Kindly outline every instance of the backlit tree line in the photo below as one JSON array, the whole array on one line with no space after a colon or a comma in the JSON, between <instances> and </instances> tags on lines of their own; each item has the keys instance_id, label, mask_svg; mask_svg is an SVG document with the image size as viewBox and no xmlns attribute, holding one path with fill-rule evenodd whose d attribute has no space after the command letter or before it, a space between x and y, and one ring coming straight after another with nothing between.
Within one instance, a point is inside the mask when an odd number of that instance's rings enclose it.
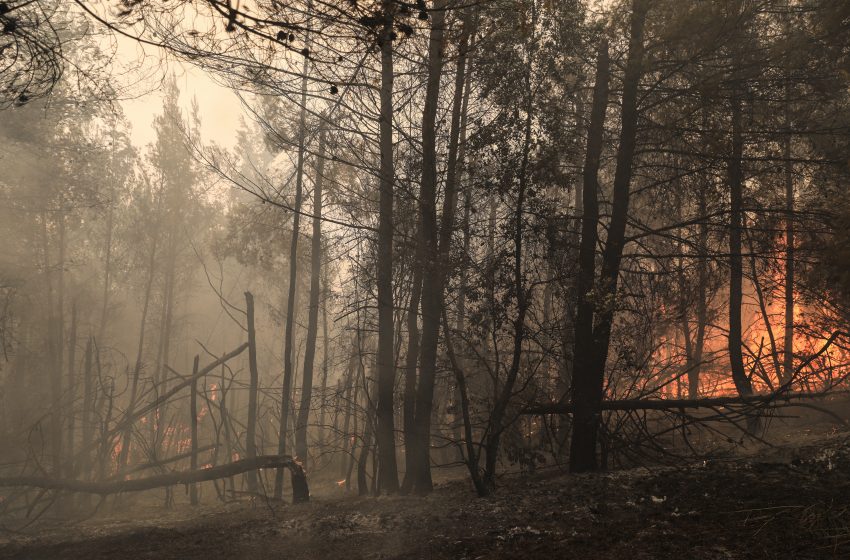
<instances>
[{"instance_id":1,"label":"backlit tree line","mask_svg":"<svg viewBox=\"0 0 850 560\"><path fill-rule=\"evenodd\" d=\"M100 481L203 468L269 455L293 457L293 486L303 474L369 493L429 493L441 469L464 468L480 496L493 491L502 472L554 461L578 472L670 459L662 439L686 426L705 430L702 442L684 439L690 454L731 431L761 437L780 399L807 398L847 385L847 174L849 5L825 0L631 0L603 2L533 0L187 1L106 0L49 12L69 25L40 40L34 14L51 2L1 2L0 61L15 44L14 78L2 81L3 249L0 265L0 415L4 473ZM134 146L122 104L90 84L108 80L109 33L156 48L166 58L197 66L239 94L244 114L234 142L203 139L204 115L163 70L162 107L151 146ZM218 495L284 494L284 468L241 472L213 483ZM57 40L67 54L46 63L33 43ZM728 406L725 413L685 413L686 407Z\"/></svg>"}]
</instances>

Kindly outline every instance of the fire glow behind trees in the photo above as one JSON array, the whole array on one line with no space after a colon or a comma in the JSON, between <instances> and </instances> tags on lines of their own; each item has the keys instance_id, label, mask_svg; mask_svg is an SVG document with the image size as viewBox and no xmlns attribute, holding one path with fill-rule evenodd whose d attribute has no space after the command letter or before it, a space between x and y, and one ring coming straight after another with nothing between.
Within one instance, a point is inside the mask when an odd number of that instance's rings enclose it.
<instances>
[{"instance_id":1,"label":"fire glow behind trees","mask_svg":"<svg viewBox=\"0 0 850 560\"><path fill-rule=\"evenodd\" d=\"M842 399L850 376L847 224L850 6L821 0L712 1L380 0L101 0L100 2L0 1L0 201L0 522L22 528L41 515L69 520L96 511L91 495L116 495L115 507L257 500L274 505L342 491L368 495L426 495L448 480L465 480L480 497L498 495L505 474L532 473L545 464L572 473L690 463L785 438L791 410L846 425Z\"/></svg>"}]
</instances>

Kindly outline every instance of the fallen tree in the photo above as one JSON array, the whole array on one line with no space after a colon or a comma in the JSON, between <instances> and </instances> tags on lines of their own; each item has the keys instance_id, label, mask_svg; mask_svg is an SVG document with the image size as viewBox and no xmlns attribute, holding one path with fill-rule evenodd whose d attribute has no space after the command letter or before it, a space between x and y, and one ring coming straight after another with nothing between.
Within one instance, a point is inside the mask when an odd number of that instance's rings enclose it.
<instances>
[{"instance_id":1,"label":"fallen tree","mask_svg":"<svg viewBox=\"0 0 850 560\"><path fill-rule=\"evenodd\" d=\"M793 392L789 390L801 372L820 356L838 339L848 335L841 331L834 331L821 348L802 362L794 371L791 377L781 386L774 391L765 394L729 397L711 397L691 399L675 399L643 398L601 401L599 410L624 411L657 410L677 410L722 407L741 405L759 406L798 400L825 398L845 391L835 391L830 388L816 392ZM572 414L575 408L574 403L564 401L560 402L526 406L520 413L527 415L562 414ZM837 382L832 384L833 388L849 376L844 376Z\"/></svg>"},{"instance_id":2,"label":"fallen tree","mask_svg":"<svg viewBox=\"0 0 850 560\"><path fill-rule=\"evenodd\" d=\"M235 349L219 358L190 376L182 376L185 378L179 383L147 405L127 415L110 430L110 435L113 435L125 427L152 411L166 403L175 395L185 388L190 386L197 381L224 363L237 356L250 346L247 342L242 344Z\"/></svg>"},{"instance_id":3,"label":"fallen tree","mask_svg":"<svg viewBox=\"0 0 850 560\"><path fill-rule=\"evenodd\" d=\"M625 411L648 410L673 410L707 408L741 405L753 405L777 403L798 400L823 398L833 396L840 392L834 391L827 392L793 392L773 393L740 397L712 397L693 399L628 399L603 401L600 406L602 410ZM571 414L574 409L573 403L552 403L550 404L534 405L526 407L521 413L528 415L557 414Z\"/></svg>"},{"instance_id":4,"label":"fallen tree","mask_svg":"<svg viewBox=\"0 0 850 560\"><path fill-rule=\"evenodd\" d=\"M105 495L141 491L183 484L190 484L224 478L263 468L288 468L292 474L293 497L294 504L309 501L309 491L305 473L301 465L288 456L272 455L265 455L236 461L228 464L194 470L171 473L136 479L100 482L32 476L0 477L0 487L20 487L24 486L44 489Z\"/></svg>"}]
</instances>

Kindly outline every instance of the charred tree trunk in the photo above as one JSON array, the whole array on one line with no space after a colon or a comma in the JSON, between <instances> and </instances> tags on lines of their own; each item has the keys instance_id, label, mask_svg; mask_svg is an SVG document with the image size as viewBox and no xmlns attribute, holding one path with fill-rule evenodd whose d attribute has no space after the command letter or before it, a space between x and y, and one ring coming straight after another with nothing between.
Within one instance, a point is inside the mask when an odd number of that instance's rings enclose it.
<instances>
[{"instance_id":1,"label":"charred tree trunk","mask_svg":"<svg viewBox=\"0 0 850 560\"><path fill-rule=\"evenodd\" d=\"M419 317L422 286L424 270L424 257L422 249L421 234L421 218L417 218L416 229L416 245L413 269L411 293L407 313L407 325L408 339L405 362L405 373L403 395L403 431L405 447L405 474L401 489L402 494L410 492L413 486L417 460L415 450L416 444L415 417L417 374L420 346Z\"/></svg>"},{"instance_id":2,"label":"charred tree trunk","mask_svg":"<svg viewBox=\"0 0 850 560\"><path fill-rule=\"evenodd\" d=\"M327 301L329 296L328 275L326 266L323 271L322 304L321 302L323 337L322 339L323 343L322 372L320 394L322 401L319 416L319 420L318 441L320 452L324 452L326 441L325 431L327 388L329 369L329 337L327 307Z\"/></svg>"},{"instance_id":3,"label":"charred tree trunk","mask_svg":"<svg viewBox=\"0 0 850 560\"><path fill-rule=\"evenodd\" d=\"M66 450L66 454L68 458L66 468L69 475L73 477L76 472L75 458L75 414L76 396L78 390L76 376L76 350L78 315L76 301L72 301L71 320L68 343L67 384L66 413L65 417L66 421L67 437L65 445Z\"/></svg>"},{"instance_id":4,"label":"charred tree trunk","mask_svg":"<svg viewBox=\"0 0 850 560\"><path fill-rule=\"evenodd\" d=\"M793 164L791 157L791 138L789 134L784 141L783 152L785 163L785 203L786 207L785 228L785 267L784 290L784 330L783 366L781 377L783 385L791 381L793 374L794 340L794 308L795 256L794 251L795 237L794 214L795 210ZM790 129L790 117L786 117L786 121Z\"/></svg>"},{"instance_id":5,"label":"charred tree trunk","mask_svg":"<svg viewBox=\"0 0 850 560\"><path fill-rule=\"evenodd\" d=\"M595 302L592 298L595 282L595 265L599 215L598 192L598 174L603 144L604 122L608 99L609 59L607 40L602 39L597 57L596 74L583 175L582 196L582 225L578 265L576 315L574 322L574 369L572 377L573 403L576 408L572 445L591 448L593 457L590 469L595 463L595 441L587 443L580 441L593 426L593 417L596 413L587 394L593 390L589 376L592 369L593 325ZM579 422L584 423L578 434Z\"/></svg>"},{"instance_id":6,"label":"charred tree trunk","mask_svg":"<svg viewBox=\"0 0 850 560\"><path fill-rule=\"evenodd\" d=\"M348 456L353 445L350 429L353 410L353 404L352 400L357 397L353 393L353 384L356 355L356 346L353 344L351 355L349 359L344 383L343 404L345 411L341 433L343 438L342 443L342 460L340 464L340 474L341 478L347 481L347 476Z\"/></svg>"},{"instance_id":7,"label":"charred tree trunk","mask_svg":"<svg viewBox=\"0 0 850 560\"><path fill-rule=\"evenodd\" d=\"M430 470L430 429L435 381L440 311L442 299L442 276L436 206L437 202L436 118L443 64L445 12L445 0L437 0L431 13L431 26L428 56L428 69L422 125L422 178L420 191L419 218L421 229L419 240L422 245L423 262L416 264L424 267L430 273L422 275L422 314L423 318L419 373L416 392L413 445L408 448L408 454L412 456L412 473L407 473L413 482L412 489L418 493L429 493L432 489Z\"/></svg>"},{"instance_id":8,"label":"charred tree trunk","mask_svg":"<svg viewBox=\"0 0 850 560\"><path fill-rule=\"evenodd\" d=\"M698 279L696 309L696 330L693 347L693 364L688 373L688 394L691 399L698 398L700 390L700 377L702 366L705 342L705 335L708 322L707 296L708 280L708 265L707 260L708 244L707 204L704 190L700 188L698 205L700 218L698 226L698 258L697 269Z\"/></svg>"},{"instance_id":9,"label":"charred tree trunk","mask_svg":"<svg viewBox=\"0 0 850 560\"><path fill-rule=\"evenodd\" d=\"M742 247L743 212L743 176L742 167L743 147L741 101L736 90L732 95L731 119L732 131L730 155L727 164L728 179L730 192L729 245L729 266L730 270L729 285L729 308L728 348L732 378L739 395L747 396L752 394L752 387L744 367L742 347L742 290L743 270Z\"/></svg>"},{"instance_id":10,"label":"charred tree trunk","mask_svg":"<svg viewBox=\"0 0 850 560\"><path fill-rule=\"evenodd\" d=\"M324 131L319 136L317 155L317 164L314 185L311 251L311 280L309 302L308 323L301 393L301 398L296 425L295 441L296 455L295 459L306 465L308 452L307 443L307 432L312 395L313 374L318 328L319 303L321 283L322 255L321 228L322 203L325 160L324 147Z\"/></svg>"},{"instance_id":11,"label":"charred tree trunk","mask_svg":"<svg viewBox=\"0 0 850 560\"><path fill-rule=\"evenodd\" d=\"M605 294L605 305L596 314L596 323L593 328L592 353L589 370L579 372L574 381L574 402L581 408L574 414L573 438L571 443L570 470L575 473L597 469L596 448L597 435L601 419L601 405L604 389L604 375L615 309L614 304L616 298L629 204L632 168L636 143L637 121L637 98L638 88L643 72L643 38L648 0L633 0L628 59L624 74L620 142L618 148L612 198L612 213L602 257L599 287L601 293Z\"/></svg>"},{"instance_id":12,"label":"charred tree trunk","mask_svg":"<svg viewBox=\"0 0 850 560\"><path fill-rule=\"evenodd\" d=\"M394 389L395 381L393 295L392 277L393 273L393 208L394 186L393 137L393 83L394 75L393 48L395 4L390 0L383 0L381 4L384 20L379 39L381 59L380 112L380 140L379 218L378 231L377 270L378 343L377 356L378 380L376 422L379 467L378 471L379 479L378 487L380 492L395 493L399 490L394 432Z\"/></svg>"},{"instance_id":13,"label":"charred tree trunk","mask_svg":"<svg viewBox=\"0 0 850 560\"><path fill-rule=\"evenodd\" d=\"M190 470L194 471L197 470L198 458L198 421L197 398L197 378L199 363L199 354L194 357L192 377L193 375L193 379L190 388L190 408L189 413L190 419L191 439ZM189 488L191 505L198 505L198 492L197 485L193 483Z\"/></svg>"},{"instance_id":14,"label":"charred tree trunk","mask_svg":"<svg viewBox=\"0 0 850 560\"><path fill-rule=\"evenodd\" d=\"M249 381L248 404L246 434L246 457L250 459L256 456L256 434L258 399L258 374L255 323L253 295L249 292L245 292L247 315L248 347L249 357ZM255 471L246 472L248 491L252 494L256 494L258 489L257 475Z\"/></svg>"},{"instance_id":15,"label":"charred tree trunk","mask_svg":"<svg viewBox=\"0 0 850 560\"><path fill-rule=\"evenodd\" d=\"M63 398L64 366L64 336L65 332L64 319L64 295L65 291L64 272L66 264L66 233L64 209L60 209L58 215L58 241L57 286L56 291L57 295L56 310L54 314L54 331L55 341L54 370L56 397L53 401L54 410L51 417L55 419L55 451L54 456L56 472L63 475L65 450L64 445L63 423L66 412L66 404ZM64 201L60 200L60 204L64 205Z\"/></svg>"},{"instance_id":16,"label":"charred tree trunk","mask_svg":"<svg viewBox=\"0 0 850 560\"><path fill-rule=\"evenodd\" d=\"M290 410L294 364L293 359L293 339L296 291L297 287L297 261L303 191L304 162L306 147L307 80L309 69L309 57L305 56L302 69L301 98L300 114L298 132L298 150L297 154L295 198L292 215L293 221L289 255L289 279L284 339L284 374L281 401L281 413L279 425L278 455L286 455L287 434ZM276 472L274 490L274 497L278 500L282 498L284 469L280 468Z\"/></svg>"},{"instance_id":17,"label":"charred tree trunk","mask_svg":"<svg viewBox=\"0 0 850 560\"><path fill-rule=\"evenodd\" d=\"M92 420L94 409L94 399L92 377L92 365L93 349L92 338L88 337L86 346L83 370L83 384L82 389L83 393L81 423L81 449L77 473L83 481L91 480L92 470L91 460L93 437L93 424ZM86 496L80 499L80 506L84 508L88 507L90 503Z\"/></svg>"},{"instance_id":18,"label":"charred tree trunk","mask_svg":"<svg viewBox=\"0 0 850 560\"><path fill-rule=\"evenodd\" d=\"M110 195L109 208L107 214L104 267L104 279L101 303L101 314L98 335L98 340L103 340L108 317L110 287L112 267L112 254L114 219L114 207L115 201L111 199L114 195L114 189L110 188ZM113 146L115 141L113 136Z\"/></svg>"}]
</instances>

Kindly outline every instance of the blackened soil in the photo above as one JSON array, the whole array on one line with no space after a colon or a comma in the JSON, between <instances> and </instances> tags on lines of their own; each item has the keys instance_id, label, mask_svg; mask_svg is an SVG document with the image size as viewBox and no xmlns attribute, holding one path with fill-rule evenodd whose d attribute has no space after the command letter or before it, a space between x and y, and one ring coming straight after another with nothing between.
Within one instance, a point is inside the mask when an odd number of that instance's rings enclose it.
<instances>
[{"instance_id":1,"label":"blackened soil","mask_svg":"<svg viewBox=\"0 0 850 560\"><path fill-rule=\"evenodd\" d=\"M850 438L845 433L810 444L743 459L693 464L677 469L643 469L595 475L569 475L554 472L503 479L493 497L477 498L465 482L446 483L428 497L324 497L300 506L272 506L264 502L242 502L172 510L148 509L120 519L101 516L74 525L36 530L26 534L0 534L0 559L64 559L179 560L420 558L425 559L493 558L672 559L850 559Z\"/></svg>"}]
</instances>

